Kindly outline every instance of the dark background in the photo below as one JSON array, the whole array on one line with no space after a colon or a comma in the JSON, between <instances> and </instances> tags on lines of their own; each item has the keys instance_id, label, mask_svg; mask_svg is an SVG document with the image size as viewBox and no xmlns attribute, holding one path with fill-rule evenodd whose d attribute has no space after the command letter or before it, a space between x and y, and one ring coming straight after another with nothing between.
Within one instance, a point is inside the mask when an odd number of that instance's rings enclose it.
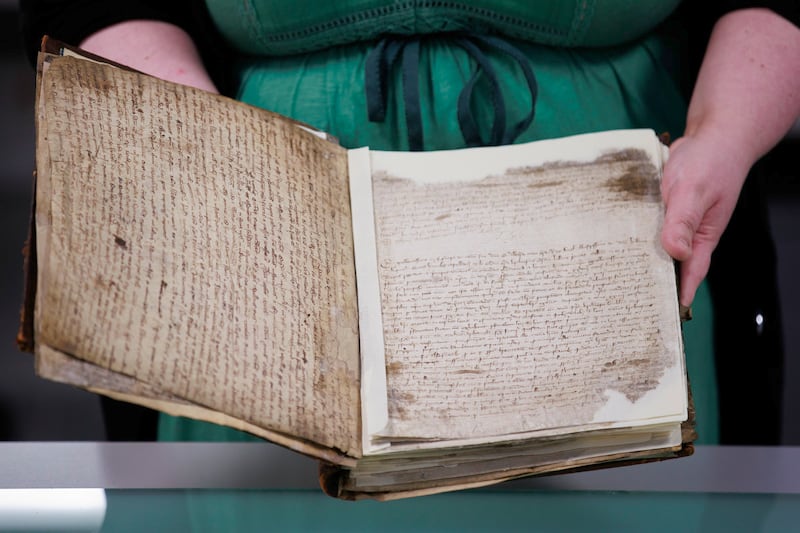
<instances>
[{"instance_id":1,"label":"dark background","mask_svg":"<svg viewBox=\"0 0 800 533\"><path fill-rule=\"evenodd\" d=\"M18 2L12 0L0 0L0 440L104 440L104 429L98 398L91 393L36 378L33 369L33 355L17 351L15 342L22 292L22 246L26 238L31 198L32 172L34 161L34 117L33 113L34 73L24 56L20 41L16 11Z\"/></svg>"},{"instance_id":2,"label":"dark background","mask_svg":"<svg viewBox=\"0 0 800 533\"><path fill-rule=\"evenodd\" d=\"M24 58L17 31L16 0L0 0L0 440L104 440L104 429L98 397L87 392L38 379L34 374L32 356L18 351L14 342L22 293L22 247L26 237L31 195L31 174L34 162L33 98L34 94L34 73ZM771 155L765 182L769 220L777 254L778 289L782 316L785 365L782 444L800 446L800 276L800 131L796 129ZM750 286L755 282L743 275L741 281L742 286ZM734 261L725 267L736 273L737 265ZM752 250L742 249L742 257L752 255ZM735 354L746 364L748 354ZM743 396L748 395L747 389L740 391Z\"/></svg>"}]
</instances>

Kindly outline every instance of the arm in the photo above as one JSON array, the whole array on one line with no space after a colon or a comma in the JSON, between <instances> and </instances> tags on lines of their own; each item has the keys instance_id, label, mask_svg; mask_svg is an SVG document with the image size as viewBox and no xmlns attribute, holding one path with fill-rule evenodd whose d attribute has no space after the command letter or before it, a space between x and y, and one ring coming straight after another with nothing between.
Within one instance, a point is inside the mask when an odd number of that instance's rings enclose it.
<instances>
[{"instance_id":1,"label":"arm","mask_svg":"<svg viewBox=\"0 0 800 533\"><path fill-rule=\"evenodd\" d=\"M41 37L45 34L73 45L79 45L90 51L155 76L217 92L202 63L198 51L190 36L201 39L205 58L218 67L215 78L225 83L226 48L213 27L204 3L200 0L123 0L111 2L104 0L20 0L21 29L29 58L34 64Z\"/></svg>"},{"instance_id":2,"label":"arm","mask_svg":"<svg viewBox=\"0 0 800 533\"><path fill-rule=\"evenodd\" d=\"M800 30L790 22L771 11L760 9L746 9L729 13L720 19L713 30L689 106L685 135L674 143L664 171L662 192L666 205L665 223L661 238L665 250L673 257L682 262L680 300L683 305L690 304L700 283L707 273L712 252L729 220L750 167L786 134L800 114Z\"/></svg>"},{"instance_id":3,"label":"arm","mask_svg":"<svg viewBox=\"0 0 800 533\"><path fill-rule=\"evenodd\" d=\"M203 89L212 92L218 92L203 64L197 49L190 36L182 29L169 23L153 20L132 20L118 23L93 33L81 42L80 47L88 51L154 76L167 80Z\"/></svg>"}]
</instances>

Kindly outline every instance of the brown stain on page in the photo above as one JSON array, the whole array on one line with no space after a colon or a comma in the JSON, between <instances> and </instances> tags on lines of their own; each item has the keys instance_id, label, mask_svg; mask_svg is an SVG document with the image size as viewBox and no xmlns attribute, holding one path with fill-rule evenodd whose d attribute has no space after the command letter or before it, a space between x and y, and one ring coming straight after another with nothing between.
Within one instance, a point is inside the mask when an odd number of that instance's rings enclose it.
<instances>
[{"instance_id":1,"label":"brown stain on page","mask_svg":"<svg viewBox=\"0 0 800 533\"><path fill-rule=\"evenodd\" d=\"M659 173L644 150L638 149L624 149L606 153L589 162L569 161L553 161L534 167L521 167L508 169L506 175L520 175L541 173L552 170L572 168L582 168L600 165L624 165L622 173L606 181L605 188L619 196L624 200L655 202L661 202ZM564 180L552 181L553 180L527 184L529 188L544 188L558 186L564 184Z\"/></svg>"},{"instance_id":2,"label":"brown stain on page","mask_svg":"<svg viewBox=\"0 0 800 533\"><path fill-rule=\"evenodd\" d=\"M556 181L549 181L537 183L532 183L527 185L528 188L536 189L540 189L550 187L556 187L563 184L563 180Z\"/></svg>"},{"instance_id":3,"label":"brown stain on page","mask_svg":"<svg viewBox=\"0 0 800 533\"><path fill-rule=\"evenodd\" d=\"M605 154L597 159L595 163L625 163L625 169L622 174L608 180L605 185L609 190L621 196L625 199L634 201L661 202L659 174L657 168L653 165L645 151L638 149L626 149Z\"/></svg>"},{"instance_id":4,"label":"brown stain on page","mask_svg":"<svg viewBox=\"0 0 800 533\"><path fill-rule=\"evenodd\" d=\"M387 375L391 374L395 374L399 372L403 369L405 365L404 365L400 362L391 362L386 365L386 371Z\"/></svg>"}]
</instances>

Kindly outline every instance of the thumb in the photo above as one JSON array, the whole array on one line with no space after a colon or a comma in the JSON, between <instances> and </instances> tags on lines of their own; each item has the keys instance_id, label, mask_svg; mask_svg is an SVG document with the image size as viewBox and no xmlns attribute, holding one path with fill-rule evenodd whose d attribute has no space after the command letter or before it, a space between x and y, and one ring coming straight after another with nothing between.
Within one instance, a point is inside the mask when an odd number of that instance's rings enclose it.
<instances>
[{"instance_id":1,"label":"thumb","mask_svg":"<svg viewBox=\"0 0 800 533\"><path fill-rule=\"evenodd\" d=\"M679 184L670 191L673 195L672 200L667 206L661 237L662 245L670 256L681 262L680 273L680 292L679 299L682 305L690 305L698 286L707 273L712 252L716 244L716 236L706 234L702 226L705 213L712 206L706 206L696 195L687 195Z\"/></svg>"},{"instance_id":2,"label":"thumb","mask_svg":"<svg viewBox=\"0 0 800 533\"><path fill-rule=\"evenodd\" d=\"M686 261L692 256L696 235L700 228L706 215L714 202L712 183L713 169L707 156L694 139L687 137L681 137L670 146L670 155L664 167L661 188L664 203L666 208L661 238L662 245L669 255L679 261Z\"/></svg>"},{"instance_id":3,"label":"thumb","mask_svg":"<svg viewBox=\"0 0 800 533\"><path fill-rule=\"evenodd\" d=\"M704 214L710 206L706 206L701 196L681 183L676 183L670 190L665 200L666 209L661 237L662 245L669 255L679 261L685 261L691 258L695 236L702 221Z\"/></svg>"}]
</instances>

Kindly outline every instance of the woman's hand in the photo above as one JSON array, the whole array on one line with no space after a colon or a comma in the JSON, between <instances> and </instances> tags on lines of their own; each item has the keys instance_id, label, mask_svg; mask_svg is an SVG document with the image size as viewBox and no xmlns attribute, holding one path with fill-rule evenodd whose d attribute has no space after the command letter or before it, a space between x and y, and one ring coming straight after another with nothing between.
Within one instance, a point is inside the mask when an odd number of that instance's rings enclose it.
<instances>
[{"instance_id":1,"label":"woman's hand","mask_svg":"<svg viewBox=\"0 0 800 533\"><path fill-rule=\"evenodd\" d=\"M681 262L680 275L680 302L686 306L690 304L698 287L708 271L712 253L719 241L736 205L739 194L752 162L741 160L733 148L720 141L701 136L685 136L672 143L669 158L663 172L662 193L666 206L664 226L661 238L665 250L675 259Z\"/></svg>"},{"instance_id":2,"label":"woman's hand","mask_svg":"<svg viewBox=\"0 0 800 533\"><path fill-rule=\"evenodd\" d=\"M665 222L661 238L665 250L681 263L680 301L684 306L690 304L700 283L708 271L711 255L729 220L749 169L756 161L781 140L800 115L800 29L771 11L759 8L732 12L721 18L714 28L690 103L685 136L674 142L664 170L662 193L666 206Z\"/></svg>"},{"instance_id":3,"label":"woman's hand","mask_svg":"<svg viewBox=\"0 0 800 533\"><path fill-rule=\"evenodd\" d=\"M79 46L85 50L159 78L217 93L218 91L205 68L194 43L191 38L183 29L168 23L152 20L132 20L109 26L87 37Z\"/></svg>"}]
</instances>

